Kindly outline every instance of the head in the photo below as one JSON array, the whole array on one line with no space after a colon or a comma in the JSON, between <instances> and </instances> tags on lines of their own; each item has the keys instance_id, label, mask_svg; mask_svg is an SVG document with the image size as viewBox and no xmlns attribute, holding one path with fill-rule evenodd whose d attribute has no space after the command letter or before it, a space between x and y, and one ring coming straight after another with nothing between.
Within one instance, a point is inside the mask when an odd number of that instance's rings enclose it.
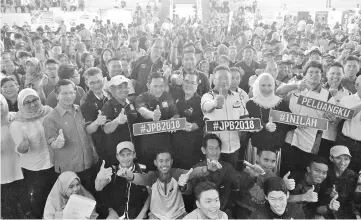
<instances>
[{"instance_id":1,"label":"head","mask_svg":"<svg viewBox=\"0 0 361 220\"><path fill-rule=\"evenodd\" d=\"M18 95L18 107L20 112L29 113L36 113L40 109L41 105L40 99L38 94L35 90L28 88L21 90Z\"/></svg>"},{"instance_id":2,"label":"head","mask_svg":"<svg viewBox=\"0 0 361 220\"><path fill-rule=\"evenodd\" d=\"M199 64L199 70L207 75L209 74L209 62L206 60L202 60Z\"/></svg>"},{"instance_id":3,"label":"head","mask_svg":"<svg viewBox=\"0 0 361 220\"><path fill-rule=\"evenodd\" d=\"M246 46L243 51L243 59L247 61L252 61L254 54L254 49L252 47Z\"/></svg>"},{"instance_id":4,"label":"head","mask_svg":"<svg viewBox=\"0 0 361 220\"><path fill-rule=\"evenodd\" d=\"M16 80L13 76L7 76L2 79L1 80L1 93L6 99L10 100L15 99L15 101L17 97L19 92L19 86Z\"/></svg>"},{"instance_id":5,"label":"head","mask_svg":"<svg viewBox=\"0 0 361 220\"><path fill-rule=\"evenodd\" d=\"M203 55L205 60L209 62L209 63L212 62L214 57L213 52L210 48L205 48L204 53Z\"/></svg>"},{"instance_id":6,"label":"head","mask_svg":"<svg viewBox=\"0 0 361 220\"><path fill-rule=\"evenodd\" d=\"M197 63L194 49L188 49L184 51L183 54L182 64L184 69L189 72L193 72L196 66L196 62Z\"/></svg>"},{"instance_id":7,"label":"head","mask_svg":"<svg viewBox=\"0 0 361 220\"><path fill-rule=\"evenodd\" d=\"M120 63L121 61L121 66L122 72L130 72L129 68L130 68L128 60L124 57L122 59L121 57Z\"/></svg>"},{"instance_id":8,"label":"head","mask_svg":"<svg viewBox=\"0 0 361 220\"><path fill-rule=\"evenodd\" d=\"M334 84L336 84L338 86L341 82L342 79L344 75L344 68L341 63L336 62L331 64L327 73L327 81L330 86Z\"/></svg>"},{"instance_id":9,"label":"head","mask_svg":"<svg viewBox=\"0 0 361 220\"><path fill-rule=\"evenodd\" d=\"M76 96L76 86L71 80L65 79L61 79L56 85L54 90L56 94L57 99L60 106L67 107L72 106L75 100Z\"/></svg>"},{"instance_id":10,"label":"head","mask_svg":"<svg viewBox=\"0 0 361 220\"><path fill-rule=\"evenodd\" d=\"M137 38L135 37L131 37L129 41L130 44L133 49L134 49L138 48L138 44L139 42Z\"/></svg>"},{"instance_id":11,"label":"head","mask_svg":"<svg viewBox=\"0 0 361 220\"><path fill-rule=\"evenodd\" d=\"M45 72L49 78L54 79L58 78L58 72L59 64L56 60L52 59L47 59L49 60L46 60L44 67L45 65Z\"/></svg>"},{"instance_id":12,"label":"head","mask_svg":"<svg viewBox=\"0 0 361 220\"><path fill-rule=\"evenodd\" d=\"M287 201L289 197L289 193L287 189L287 187L282 178L278 177L270 177L265 180L263 187L267 202L269 203L270 207L271 210L276 214L280 216L283 215L286 209L287 205Z\"/></svg>"},{"instance_id":13,"label":"head","mask_svg":"<svg viewBox=\"0 0 361 220\"><path fill-rule=\"evenodd\" d=\"M307 167L307 174L309 178L310 184L314 185L315 184L320 184L326 179L328 170L328 163L326 159L322 158L323 157L314 156L310 161L308 166Z\"/></svg>"},{"instance_id":14,"label":"head","mask_svg":"<svg viewBox=\"0 0 361 220\"><path fill-rule=\"evenodd\" d=\"M9 60L3 60L3 70L4 70L6 74L12 74L15 70L16 69L14 63L11 59L7 59Z\"/></svg>"},{"instance_id":15,"label":"head","mask_svg":"<svg viewBox=\"0 0 361 220\"><path fill-rule=\"evenodd\" d=\"M122 70L121 69L121 64L120 60L116 58L113 58L109 60L107 64L107 68L109 73L109 75L111 78L115 76L120 75Z\"/></svg>"},{"instance_id":16,"label":"head","mask_svg":"<svg viewBox=\"0 0 361 220\"><path fill-rule=\"evenodd\" d=\"M276 151L272 149L268 149L264 148L265 149L260 148L257 152L257 155L256 160L257 164L261 166L265 171L273 172L277 164L276 165L277 159L277 153Z\"/></svg>"},{"instance_id":17,"label":"head","mask_svg":"<svg viewBox=\"0 0 361 220\"><path fill-rule=\"evenodd\" d=\"M56 58L60 65L69 65L71 64L70 60L66 54L60 54L56 57L58 58Z\"/></svg>"},{"instance_id":18,"label":"head","mask_svg":"<svg viewBox=\"0 0 361 220\"><path fill-rule=\"evenodd\" d=\"M348 56L345 61L345 65L344 63L345 69L345 76L348 77L355 77L357 73L360 69L360 62L357 57L353 56Z\"/></svg>"},{"instance_id":19,"label":"head","mask_svg":"<svg viewBox=\"0 0 361 220\"><path fill-rule=\"evenodd\" d=\"M3 123L3 119L6 119L8 115L9 111L8 104L4 96L0 94L0 99L1 115L1 123Z\"/></svg>"},{"instance_id":20,"label":"head","mask_svg":"<svg viewBox=\"0 0 361 220\"><path fill-rule=\"evenodd\" d=\"M77 195L80 193L81 189L81 184L80 179L75 173L70 171L66 171L59 176L57 182L60 193L64 198L69 199L71 195Z\"/></svg>"},{"instance_id":21,"label":"head","mask_svg":"<svg viewBox=\"0 0 361 220\"><path fill-rule=\"evenodd\" d=\"M254 84L253 85L253 93L254 97L260 96L263 97L271 97L274 95L275 91L275 81L272 75L268 73L261 73L257 78Z\"/></svg>"},{"instance_id":22,"label":"head","mask_svg":"<svg viewBox=\"0 0 361 220\"><path fill-rule=\"evenodd\" d=\"M103 60L106 65L111 58L112 60L113 55L112 51L109 49L104 49L101 55L101 59Z\"/></svg>"},{"instance_id":23,"label":"head","mask_svg":"<svg viewBox=\"0 0 361 220\"><path fill-rule=\"evenodd\" d=\"M136 157L136 154L135 149L133 143L128 141L125 141L118 144L117 147L116 157L121 167L125 168L129 168L133 166L134 164L134 162L133 162Z\"/></svg>"},{"instance_id":24,"label":"head","mask_svg":"<svg viewBox=\"0 0 361 220\"><path fill-rule=\"evenodd\" d=\"M214 81L213 81L215 86L214 89L218 91L224 90L222 91L228 91L230 87L231 81L231 75L229 67L225 66L217 66L214 70L213 74L214 76Z\"/></svg>"},{"instance_id":25,"label":"head","mask_svg":"<svg viewBox=\"0 0 361 220\"><path fill-rule=\"evenodd\" d=\"M32 75L36 75L40 73L41 71L41 66L40 62L37 58L33 57L29 59L28 60L25 65L25 70L27 74Z\"/></svg>"},{"instance_id":26,"label":"head","mask_svg":"<svg viewBox=\"0 0 361 220\"><path fill-rule=\"evenodd\" d=\"M121 75L117 75L112 78L111 79L109 83L110 87L110 92L115 99L119 101L125 101L129 94L130 88L129 82L127 78L125 76Z\"/></svg>"},{"instance_id":27,"label":"head","mask_svg":"<svg viewBox=\"0 0 361 220\"><path fill-rule=\"evenodd\" d=\"M34 46L35 50L40 51L38 50L42 50L44 46L42 40L43 39L39 36L35 36L33 40L34 44Z\"/></svg>"},{"instance_id":28,"label":"head","mask_svg":"<svg viewBox=\"0 0 361 220\"><path fill-rule=\"evenodd\" d=\"M115 56L116 57L119 59L124 58L122 57L128 58L129 54L129 49L128 47L124 45L125 46L122 46L116 51Z\"/></svg>"},{"instance_id":29,"label":"head","mask_svg":"<svg viewBox=\"0 0 361 220\"><path fill-rule=\"evenodd\" d=\"M151 47L150 54L151 58L155 60L159 59L161 56L164 50L164 40L161 38L155 38L153 42Z\"/></svg>"},{"instance_id":30,"label":"head","mask_svg":"<svg viewBox=\"0 0 361 220\"><path fill-rule=\"evenodd\" d=\"M186 75L184 77L182 86L184 91L186 95L194 95L196 92L199 84L199 80L198 75L191 73L186 73Z\"/></svg>"},{"instance_id":31,"label":"head","mask_svg":"<svg viewBox=\"0 0 361 220\"><path fill-rule=\"evenodd\" d=\"M195 188L196 203L197 207L204 216L208 219L219 219L220 203L219 194L216 187L214 183L209 181L204 181L206 182L200 182Z\"/></svg>"},{"instance_id":32,"label":"head","mask_svg":"<svg viewBox=\"0 0 361 220\"><path fill-rule=\"evenodd\" d=\"M310 61L306 63L306 64L303 71L306 79L308 83L315 86L321 83L321 80L323 72L323 66L320 62L316 61Z\"/></svg>"},{"instance_id":33,"label":"head","mask_svg":"<svg viewBox=\"0 0 361 220\"><path fill-rule=\"evenodd\" d=\"M231 82L230 89L233 91L235 91L238 87L244 74L244 70L240 68L236 67L232 67L231 69L230 67L231 75Z\"/></svg>"},{"instance_id":34,"label":"head","mask_svg":"<svg viewBox=\"0 0 361 220\"><path fill-rule=\"evenodd\" d=\"M18 51L17 53L17 57L20 63L20 65L21 65L25 67L27 61L31 56L31 54L25 51Z\"/></svg>"},{"instance_id":35,"label":"head","mask_svg":"<svg viewBox=\"0 0 361 220\"><path fill-rule=\"evenodd\" d=\"M261 38L257 37L256 36L253 40L253 45L256 50L260 50L262 45L262 42Z\"/></svg>"},{"instance_id":36,"label":"head","mask_svg":"<svg viewBox=\"0 0 361 220\"><path fill-rule=\"evenodd\" d=\"M205 159L215 160L219 160L221 152L222 144L222 142L219 137L215 134L208 134L203 138L202 145L202 149L201 147L202 153L205 155Z\"/></svg>"},{"instance_id":37,"label":"head","mask_svg":"<svg viewBox=\"0 0 361 220\"><path fill-rule=\"evenodd\" d=\"M268 61L267 64L265 71L268 73L270 73L275 80L277 79L278 75L278 67L276 62L274 61Z\"/></svg>"},{"instance_id":38,"label":"head","mask_svg":"<svg viewBox=\"0 0 361 220\"><path fill-rule=\"evenodd\" d=\"M351 159L351 155L349 151L348 147L340 145L336 145L330 149L330 160L333 164L336 171L340 171L341 172L345 171L348 167L350 163Z\"/></svg>"},{"instance_id":39,"label":"head","mask_svg":"<svg viewBox=\"0 0 361 220\"><path fill-rule=\"evenodd\" d=\"M87 53L83 53L81 57L81 61L86 68L90 68L94 66L94 60L95 60L92 54L85 52Z\"/></svg>"},{"instance_id":40,"label":"head","mask_svg":"<svg viewBox=\"0 0 361 220\"><path fill-rule=\"evenodd\" d=\"M165 150L160 150L162 151L157 152L155 157L154 164L160 172L164 174L169 173L170 169L171 169L173 164L173 160L172 156L170 152Z\"/></svg>"},{"instance_id":41,"label":"head","mask_svg":"<svg viewBox=\"0 0 361 220\"><path fill-rule=\"evenodd\" d=\"M229 49L229 54L228 55L231 60L235 60L237 55L237 47L235 46L230 46Z\"/></svg>"},{"instance_id":42,"label":"head","mask_svg":"<svg viewBox=\"0 0 361 220\"><path fill-rule=\"evenodd\" d=\"M68 64L66 65L61 64L58 69L58 75L59 79L67 79L72 81L75 85L79 85L80 83L80 75L76 67L73 65Z\"/></svg>"},{"instance_id":43,"label":"head","mask_svg":"<svg viewBox=\"0 0 361 220\"><path fill-rule=\"evenodd\" d=\"M219 66L220 65L221 65L229 67L230 61L229 57L225 55L221 55L218 59Z\"/></svg>"},{"instance_id":44,"label":"head","mask_svg":"<svg viewBox=\"0 0 361 220\"><path fill-rule=\"evenodd\" d=\"M98 93L102 92L104 81L104 80L101 69L97 67L91 67L84 72L84 75L85 81L90 91L95 92L93 93Z\"/></svg>"},{"instance_id":45,"label":"head","mask_svg":"<svg viewBox=\"0 0 361 220\"><path fill-rule=\"evenodd\" d=\"M62 50L60 45L53 45L51 48L52 59L53 57L55 60L58 56L59 55L62 53Z\"/></svg>"},{"instance_id":46,"label":"head","mask_svg":"<svg viewBox=\"0 0 361 220\"><path fill-rule=\"evenodd\" d=\"M159 73L158 72L154 72L149 75L147 83L147 86L149 90L150 94L154 95L157 98L159 98L163 93L164 92L166 79Z\"/></svg>"}]
</instances>

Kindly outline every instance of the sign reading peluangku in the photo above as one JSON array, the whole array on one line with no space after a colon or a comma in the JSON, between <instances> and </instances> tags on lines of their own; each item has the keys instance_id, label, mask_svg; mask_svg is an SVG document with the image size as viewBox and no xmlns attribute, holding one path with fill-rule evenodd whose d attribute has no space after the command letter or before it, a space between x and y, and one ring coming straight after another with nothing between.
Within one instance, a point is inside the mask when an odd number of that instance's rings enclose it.
<instances>
[{"instance_id":1,"label":"sign reading peluangku","mask_svg":"<svg viewBox=\"0 0 361 220\"><path fill-rule=\"evenodd\" d=\"M337 117L345 119L352 119L354 115L355 111L351 109L345 108L338 105L333 104L315 99L308 97L307 97L300 95L297 101L297 103L303 106L326 112L333 114Z\"/></svg>"},{"instance_id":2,"label":"sign reading peluangku","mask_svg":"<svg viewBox=\"0 0 361 220\"><path fill-rule=\"evenodd\" d=\"M260 130L261 128L261 123L259 118L253 118L255 119L250 119L230 120L219 120L215 121L211 120L206 121L206 131L209 132L230 131L249 131Z\"/></svg>"},{"instance_id":3,"label":"sign reading peluangku","mask_svg":"<svg viewBox=\"0 0 361 220\"><path fill-rule=\"evenodd\" d=\"M177 119L164 120L155 122L149 122L139 123L133 124L133 132L134 136L146 135L158 133L173 131L180 130L184 129L186 126L186 119L184 118L179 118Z\"/></svg>"},{"instance_id":4,"label":"sign reading peluangku","mask_svg":"<svg viewBox=\"0 0 361 220\"><path fill-rule=\"evenodd\" d=\"M311 128L315 128L320 130L324 130L324 131L328 129L328 120L323 118L316 118L303 115L294 114L292 113L274 110L271 110L269 116L270 117L272 117L274 123L275 122L293 125L311 127Z\"/></svg>"}]
</instances>

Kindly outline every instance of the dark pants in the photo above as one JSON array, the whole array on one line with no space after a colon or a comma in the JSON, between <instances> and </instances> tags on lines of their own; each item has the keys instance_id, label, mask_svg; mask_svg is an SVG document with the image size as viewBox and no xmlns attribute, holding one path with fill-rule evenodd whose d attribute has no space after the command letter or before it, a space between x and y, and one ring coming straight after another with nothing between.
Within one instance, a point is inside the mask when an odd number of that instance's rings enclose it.
<instances>
[{"instance_id":1,"label":"dark pants","mask_svg":"<svg viewBox=\"0 0 361 220\"><path fill-rule=\"evenodd\" d=\"M330 153L330 149L337 144L333 141L332 141L325 139L321 139L320 147L319 149L318 156L325 158L327 160L329 160Z\"/></svg>"},{"instance_id":2,"label":"dark pants","mask_svg":"<svg viewBox=\"0 0 361 220\"><path fill-rule=\"evenodd\" d=\"M57 178L57 174L54 172L54 168L52 167L45 170L36 171L32 171L22 168L24 179L21 192L20 192L23 199L22 204L25 213L27 213L27 217L36 219L40 219L42 218L45 205L48 196Z\"/></svg>"},{"instance_id":3,"label":"dark pants","mask_svg":"<svg viewBox=\"0 0 361 220\"><path fill-rule=\"evenodd\" d=\"M338 136L337 143L339 145L343 145L348 147L351 155L352 157L348 168L353 170L354 172L358 173L361 169L361 141L357 141L345 136L342 134Z\"/></svg>"},{"instance_id":4,"label":"dark pants","mask_svg":"<svg viewBox=\"0 0 361 220\"><path fill-rule=\"evenodd\" d=\"M226 162L230 163L234 168L235 169L237 169L237 165L239 156L239 148L238 150L232 153L221 153L220 160Z\"/></svg>"},{"instance_id":5,"label":"dark pants","mask_svg":"<svg viewBox=\"0 0 361 220\"><path fill-rule=\"evenodd\" d=\"M21 205L21 202L24 198L21 197L20 190L19 190L23 184L23 180L18 180L13 182L5 184L1 184L1 217L5 219L19 219L24 218L24 213L22 213Z\"/></svg>"},{"instance_id":6,"label":"dark pants","mask_svg":"<svg viewBox=\"0 0 361 220\"><path fill-rule=\"evenodd\" d=\"M284 176L286 174L290 171L291 173L296 172L304 172L306 169L310 160L313 155L313 154L305 152L301 150L295 146L291 146L291 145L285 142L283 146L282 145L281 163L281 167L280 176Z\"/></svg>"}]
</instances>

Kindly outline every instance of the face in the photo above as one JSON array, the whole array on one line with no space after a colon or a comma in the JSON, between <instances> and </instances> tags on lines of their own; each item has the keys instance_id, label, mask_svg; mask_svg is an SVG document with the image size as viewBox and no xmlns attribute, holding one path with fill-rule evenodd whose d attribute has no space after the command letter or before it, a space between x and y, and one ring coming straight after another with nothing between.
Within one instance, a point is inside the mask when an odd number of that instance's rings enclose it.
<instances>
[{"instance_id":1,"label":"face","mask_svg":"<svg viewBox=\"0 0 361 220\"><path fill-rule=\"evenodd\" d=\"M233 49L235 48L229 50L229 55L230 59L235 59L237 55L237 49Z\"/></svg>"},{"instance_id":2,"label":"face","mask_svg":"<svg viewBox=\"0 0 361 220\"><path fill-rule=\"evenodd\" d=\"M6 73L10 74L14 72L15 70L15 66L13 62L11 61L6 61L3 67Z\"/></svg>"},{"instance_id":3,"label":"face","mask_svg":"<svg viewBox=\"0 0 361 220\"><path fill-rule=\"evenodd\" d=\"M159 59L161 56L164 50L164 46L163 41L159 40L158 40L152 45L151 50L151 56L157 59Z\"/></svg>"},{"instance_id":4,"label":"face","mask_svg":"<svg viewBox=\"0 0 361 220\"><path fill-rule=\"evenodd\" d=\"M205 153L206 158L212 160L216 160L218 161L220 157L221 151L221 147L219 145L218 141L214 139L211 139L207 141L207 146L206 148L202 147L201 149L203 153L204 155Z\"/></svg>"},{"instance_id":5,"label":"face","mask_svg":"<svg viewBox=\"0 0 361 220\"><path fill-rule=\"evenodd\" d=\"M183 89L186 94L193 94L197 91L198 85L198 79L197 75L193 74L187 74L184 79L183 82Z\"/></svg>"},{"instance_id":6,"label":"face","mask_svg":"<svg viewBox=\"0 0 361 220\"><path fill-rule=\"evenodd\" d=\"M218 213L219 215L220 205L220 201L218 192L215 190L209 190L201 193L200 196L199 200L196 200L196 204L197 206L205 217L209 219L217 219L219 218Z\"/></svg>"},{"instance_id":7,"label":"face","mask_svg":"<svg viewBox=\"0 0 361 220\"><path fill-rule=\"evenodd\" d=\"M103 54L103 59L105 62L106 64L112 57L112 56L111 52L107 50L107 52L106 50Z\"/></svg>"},{"instance_id":8,"label":"face","mask_svg":"<svg viewBox=\"0 0 361 220\"><path fill-rule=\"evenodd\" d=\"M84 65L89 68L94 66L94 57L91 55L86 57Z\"/></svg>"},{"instance_id":9,"label":"face","mask_svg":"<svg viewBox=\"0 0 361 220\"><path fill-rule=\"evenodd\" d=\"M26 61L30 58L27 56L23 56L25 57L20 58L19 57L20 65L25 66L26 65Z\"/></svg>"},{"instance_id":10,"label":"face","mask_svg":"<svg viewBox=\"0 0 361 220\"><path fill-rule=\"evenodd\" d=\"M272 172L273 170L276 166L277 156L275 152L269 151L262 151L261 155L257 155L257 162L264 170Z\"/></svg>"},{"instance_id":11,"label":"face","mask_svg":"<svg viewBox=\"0 0 361 220\"><path fill-rule=\"evenodd\" d=\"M137 154L129 149L123 149L116 155L117 159L119 162L121 167L126 168L132 167L134 163L133 162Z\"/></svg>"},{"instance_id":12,"label":"face","mask_svg":"<svg viewBox=\"0 0 361 220\"><path fill-rule=\"evenodd\" d=\"M345 67L345 74L348 76L352 76L352 77L356 76L356 75L359 70L360 69L359 64L358 62L353 60L354 61L347 61Z\"/></svg>"},{"instance_id":13,"label":"face","mask_svg":"<svg viewBox=\"0 0 361 220\"><path fill-rule=\"evenodd\" d=\"M195 69L196 65L196 58L194 53L187 53L183 55L183 62L182 60L183 67L187 70L191 71Z\"/></svg>"},{"instance_id":14,"label":"face","mask_svg":"<svg viewBox=\"0 0 361 220\"><path fill-rule=\"evenodd\" d=\"M71 46L75 46L76 44L77 43L75 38L69 38L68 40L68 44Z\"/></svg>"},{"instance_id":15,"label":"face","mask_svg":"<svg viewBox=\"0 0 361 220\"><path fill-rule=\"evenodd\" d=\"M219 65L228 66L229 66L229 61L227 59L219 58Z\"/></svg>"},{"instance_id":16,"label":"face","mask_svg":"<svg viewBox=\"0 0 361 220\"><path fill-rule=\"evenodd\" d=\"M80 190L80 181L78 179L74 179L71 183L66 191L66 195L69 199L70 197L70 196L74 194L78 194Z\"/></svg>"},{"instance_id":17,"label":"face","mask_svg":"<svg viewBox=\"0 0 361 220\"><path fill-rule=\"evenodd\" d=\"M95 93L100 92L102 91L103 85L103 77L101 73L100 73L93 76L89 76L86 80L87 85L89 88L89 90L95 92Z\"/></svg>"},{"instance_id":18,"label":"face","mask_svg":"<svg viewBox=\"0 0 361 220\"><path fill-rule=\"evenodd\" d=\"M287 204L288 195L281 191L273 191L269 192L266 198L270 205L272 211L277 214L279 215L283 215L285 211Z\"/></svg>"},{"instance_id":19,"label":"face","mask_svg":"<svg viewBox=\"0 0 361 220\"><path fill-rule=\"evenodd\" d=\"M36 66L32 63L31 62L27 62L25 67L27 67L25 69L28 74L31 74L36 72Z\"/></svg>"},{"instance_id":20,"label":"face","mask_svg":"<svg viewBox=\"0 0 361 220\"><path fill-rule=\"evenodd\" d=\"M108 63L108 67L109 75L111 78L117 75L120 75L121 73L121 66L120 61L116 60L115 60Z\"/></svg>"},{"instance_id":21,"label":"face","mask_svg":"<svg viewBox=\"0 0 361 220\"><path fill-rule=\"evenodd\" d=\"M52 49L52 55L54 58L58 56L60 53L61 55L61 47L59 46L54 46Z\"/></svg>"},{"instance_id":22,"label":"face","mask_svg":"<svg viewBox=\"0 0 361 220\"><path fill-rule=\"evenodd\" d=\"M261 40L257 38L257 39L254 40L254 46L257 50L261 48Z\"/></svg>"},{"instance_id":23,"label":"face","mask_svg":"<svg viewBox=\"0 0 361 220\"><path fill-rule=\"evenodd\" d=\"M311 61L322 61L322 57L318 54L312 54L309 59Z\"/></svg>"},{"instance_id":24,"label":"face","mask_svg":"<svg viewBox=\"0 0 361 220\"><path fill-rule=\"evenodd\" d=\"M64 65L69 64L70 64L69 60L65 57L62 57L59 59L59 63Z\"/></svg>"},{"instance_id":25,"label":"face","mask_svg":"<svg viewBox=\"0 0 361 220\"><path fill-rule=\"evenodd\" d=\"M218 70L214 75L214 81L215 89L219 91L221 90L228 91L229 88L231 83L231 73L226 70Z\"/></svg>"},{"instance_id":26,"label":"face","mask_svg":"<svg viewBox=\"0 0 361 220\"><path fill-rule=\"evenodd\" d=\"M306 77L307 81L312 84L319 84L321 80L322 74L320 69L316 67L311 67L307 69Z\"/></svg>"},{"instance_id":27,"label":"face","mask_svg":"<svg viewBox=\"0 0 361 220\"><path fill-rule=\"evenodd\" d=\"M51 64L47 64L45 70L46 70L46 74L47 74L49 78L55 79L58 75L57 72L59 66L57 65L59 64L49 63Z\"/></svg>"},{"instance_id":28,"label":"face","mask_svg":"<svg viewBox=\"0 0 361 220\"><path fill-rule=\"evenodd\" d=\"M116 98L120 100L124 100L128 97L129 93L129 88L130 90L128 83L124 82L119 85L115 85L111 86L112 95Z\"/></svg>"},{"instance_id":29,"label":"face","mask_svg":"<svg viewBox=\"0 0 361 220\"><path fill-rule=\"evenodd\" d=\"M39 98L33 95L28 95L30 96L27 96L23 102L25 112L28 113L33 113L38 111L36 110L38 110L40 106L40 102Z\"/></svg>"},{"instance_id":30,"label":"face","mask_svg":"<svg viewBox=\"0 0 361 220\"><path fill-rule=\"evenodd\" d=\"M97 48L102 48L103 43L101 39L99 38L97 38L95 42L96 49Z\"/></svg>"},{"instance_id":31,"label":"face","mask_svg":"<svg viewBox=\"0 0 361 220\"><path fill-rule=\"evenodd\" d=\"M129 64L127 60L121 60L121 68L123 72L125 72L129 71Z\"/></svg>"},{"instance_id":32,"label":"face","mask_svg":"<svg viewBox=\"0 0 361 220\"><path fill-rule=\"evenodd\" d=\"M268 63L266 68L266 72L272 75L272 76L275 80L278 76L278 71L277 64L275 63Z\"/></svg>"},{"instance_id":33,"label":"face","mask_svg":"<svg viewBox=\"0 0 361 220\"><path fill-rule=\"evenodd\" d=\"M41 40L36 40L34 43L34 45L35 49L39 50L43 48L43 44Z\"/></svg>"},{"instance_id":34,"label":"face","mask_svg":"<svg viewBox=\"0 0 361 220\"><path fill-rule=\"evenodd\" d=\"M153 78L149 85L148 83L148 88L151 94L158 98L163 94L165 85L164 84L164 79L162 78Z\"/></svg>"},{"instance_id":35,"label":"face","mask_svg":"<svg viewBox=\"0 0 361 220\"><path fill-rule=\"evenodd\" d=\"M332 157L331 160L339 171L345 171L348 167L350 163L351 158L349 157L351 156L345 155L341 155L337 157Z\"/></svg>"},{"instance_id":36,"label":"face","mask_svg":"<svg viewBox=\"0 0 361 220\"><path fill-rule=\"evenodd\" d=\"M73 75L70 79L75 85L79 85L80 83L80 77L81 79L79 72L76 70L75 70Z\"/></svg>"},{"instance_id":37,"label":"face","mask_svg":"<svg viewBox=\"0 0 361 220\"><path fill-rule=\"evenodd\" d=\"M271 84L271 79L268 78L270 77L262 77L260 80L259 84L260 88L260 91L262 95L266 97L271 96L274 92L274 88L272 82Z\"/></svg>"},{"instance_id":38,"label":"face","mask_svg":"<svg viewBox=\"0 0 361 220\"><path fill-rule=\"evenodd\" d=\"M231 71L231 86L229 87L233 88L237 88L239 85L241 81L241 76L239 72L237 71Z\"/></svg>"},{"instance_id":39,"label":"face","mask_svg":"<svg viewBox=\"0 0 361 220\"><path fill-rule=\"evenodd\" d=\"M334 66L330 68L327 74L327 78L329 86L330 85L334 84L338 85L340 84L344 74L342 69L343 68Z\"/></svg>"},{"instance_id":40,"label":"face","mask_svg":"<svg viewBox=\"0 0 361 220\"><path fill-rule=\"evenodd\" d=\"M323 182L327 176L328 168L329 167L325 164L319 163L315 163L315 162L311 164L311 167L307 167L308 174L313 184L319 184Z\"/></svg>"},{"instance_id":41,"label":"face","mask_svg":"<svg viewBox=\"0 0 361 220\"><path fill-rule=\"evenodd\" d=\"M170 154L168 153L160 153L157 157L155 161L154 162L155 166L157 167L160 172L165 174L168 173L171 168L173 163L173 159L172 159Z\"/></svg>"},{"instance_id":42,"label":"face","mask_svg":"<svg viewBox=\"0 0 361 220\"><path fill-rule=\"evenodd\" d=\"M208 63L204 63L200 66L200 70L207 75L208 75L209 71L209 64Z\"/></svg>"},{"instance_id":43,"label":"face","mask_svg":"<svg viewBox=\"0 0 361 220\"><path fill-rule=\"evenodd\" d=\"M243 56L245 60L251 60L253 57L253 50L251 49L245 49L243 53Z\"/></svg>"},{"instance_id":44,"label":"face","mask_svg":"<svg viewBox=\"0 0 361 220\"><path fill-rule=\"evenodd\" d=\"M67 106L69 106L73 104L75 100L76 96L76 92L74 86L70 84L68 85L66 85L60 86L59 91L60 89L58 96L57 94L57 98L58 100L60 105Z\"/></svg>"},{"instance_id":45,"label":"face","mask_svg":"<svg viewBox=\"0 0 361 220\"><path fill-rule=\"evenodd\" d=\"M204 54L204 59L208 61L208 62L212 62L213 60L213 53L210 51L206 51Z\"/></svg>"},{"instance_id":46,"label":"face","mask_svg":"<svg viewBox=\"0 0 361 220\"><path fill-rule=\"evenodd\" d=\"M19 90L19 86L13 81L9 81L5 83L4 83L2 87L1 88L1 93L5 98L9 99L17 97Z\"/></svg>"}]
</instances>

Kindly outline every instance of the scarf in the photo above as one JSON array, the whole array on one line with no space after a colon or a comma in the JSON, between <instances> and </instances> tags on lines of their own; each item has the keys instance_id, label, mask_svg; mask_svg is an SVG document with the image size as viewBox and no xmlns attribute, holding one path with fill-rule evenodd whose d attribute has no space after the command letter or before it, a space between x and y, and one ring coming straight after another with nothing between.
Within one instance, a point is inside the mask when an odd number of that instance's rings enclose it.
<instances>
[{"instance_id":1,"label":"scarf","mask_svg":"<svg viewBox=\"0 0 361 220\"><path fill-rule=\"evenodd\" d=\"M253 98L250 100L253 100L253 102L261 107L268 109L273 108L279 104L282 100L281 98L275 95L275 81L271 74L267 73L262 73L257 78L253 85ZM273 91L271 95L266 97L261 93L260 86L260 81L265 78L268 78L268 81L271 83Z\"/></svg>"},{"instance_id":2,"label":"scarf","mask_svg":"<svg viewBox=\"0 0 361 220\"><path fill-rule=\"evenodd\" d=\"M19 111L17 112L15 116L15 120L25 122L34 121L48 114L52 109L51 107L47 106L43 106L40 101L40 98L38 94L35 90L28 88L21 90L19 94L18 95L18 107ZM39 99L38 108L36 112L32 112L32 113L27 112L25 107L24 104L24 100L31 95L36 97Z\"/></svg>"}]
</instances>

